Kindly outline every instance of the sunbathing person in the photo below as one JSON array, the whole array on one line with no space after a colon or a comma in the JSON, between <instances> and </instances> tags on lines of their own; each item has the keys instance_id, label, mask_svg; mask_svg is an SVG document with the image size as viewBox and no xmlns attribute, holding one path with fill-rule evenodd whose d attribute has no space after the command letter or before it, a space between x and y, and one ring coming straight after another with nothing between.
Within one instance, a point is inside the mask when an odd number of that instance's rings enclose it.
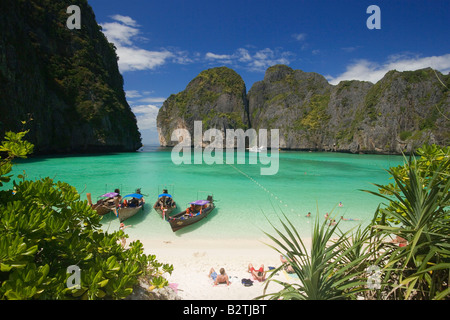
<instances>
[{"instance_id":1,"label":"sunbathing person","mask_svg":"<svg viewBox=\"0 0 450 320\"><path fill-rule=\"evenodd\" d=\"M280 255L280 259L281 261L284 265L284 270L288 273L295 273L294 269L293 268L289 263L285 256L284 255Z\"/></svg>"},{"instance_id":2,"label":"sunbathing person","mask_svg":"<svg viewBox=\"0 0 450 320\"><path fill-rule=\"evenodd\" d=\"M224 268L221 268L220 270L220 274L218 275L212 267L208 276L209 277L211 277L214 281L214 285L225 283L228 285L230 284L228 279L228 275L226 273Z\"/></svg>"},{"instance_id":3,"label":"sunbathing person","mask_svg":"<svg viewBox=\"0 0 450 320\"><path fill-rule=\"evenodd\" d=\"M254 279L259 281L261 282L265 280L266 271L265 273L264 271L264 265L260 265L262 266L257 270L256 271L251 263L250 263L248 267L248 272L250 272L254 278Z\"/></svg>"},{"instance_id":4,"label":"sunbathing person","mask_svg":"<svg viewBox=\"0 0 450 320\"><path fill-rule=\"evenodd\" d=\"M391 241L391 243L396 244L400 245L398 246L401 247L405 247L408 243L409 242L405 239L401 237L397 236L396 237L395 239Z\"/></svg>"},{"instance_id":5,"label":"sunbathing person","mask_svg":"<svg viewBox=\"0 0 450 320\"><path fill-rule=\"evenodd\" d=\"M343 218L345 217L341 216L341 220L348 221L359 221L359 219L347 218Z\"/></svg>"}]
</instances>

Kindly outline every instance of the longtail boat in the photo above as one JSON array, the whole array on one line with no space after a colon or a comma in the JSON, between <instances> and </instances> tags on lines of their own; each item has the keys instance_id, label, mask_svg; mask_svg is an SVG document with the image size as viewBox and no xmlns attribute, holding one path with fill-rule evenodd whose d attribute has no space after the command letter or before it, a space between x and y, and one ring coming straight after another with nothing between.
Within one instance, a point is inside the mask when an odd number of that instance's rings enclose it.
<instances>
[{"instance_id":1,"label":"longtail boat","mask_svg":"<svg viewBox=\"0 0 450 320\"><path fill-rule=\"evenodd\" d=\"M122 202L117 211L118 211L118 215L120 222L122 222L137 214L140 210L143 210L145 201L143 195L139 193L135 193L124 196L122 199Z\"/></svg>"},{"instance_id":2,"label":"longtail boat","mask_svg":"<svg viewBox=\"0 0 450 320\"><path fill-rule=\"evenodd\" d=\"M167 189L164 189L162 193L158 195L158 199L155 203L153 207L157 213L159 213L162 218L166 220L167 220L171 212L176 208L176 204L171 194L168 193Z\"/></svg>"},{"instance_id":3,"label":"longtail boat","mask_svg":"<svg viewBox=\"0 0 450 320\"><path fill-rule=\"evenodd\" d=\"M118 196L120 194L115 192L111 192L100 196L95 204L92 203L91 194L87 192L87 197L89 205L100 215L102 216L113 211L114 211L115 206L115 202L114 198Z\"/></svg>"},{"instance_id":4,"label":"longtail boat","mask_svg":"<svg viewBox=\"0 0 450 320\"><path fill-rule=\"evenodd\" d=\"M205 218L212 212L215 207L212 195L208 195L207 200L198 200L190 203L191 207L186 209L186 210L168 218L168 222L169 222L173 232L174 232L192 224L196 223Z\"/></svg>"}]
</instances>

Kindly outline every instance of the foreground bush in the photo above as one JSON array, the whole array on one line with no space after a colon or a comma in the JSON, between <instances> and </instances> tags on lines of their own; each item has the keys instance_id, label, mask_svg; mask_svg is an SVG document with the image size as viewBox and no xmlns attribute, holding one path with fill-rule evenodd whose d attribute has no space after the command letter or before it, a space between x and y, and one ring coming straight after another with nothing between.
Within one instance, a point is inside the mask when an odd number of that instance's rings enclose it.
<instances>
[{"instance_id":1,"label":"foreground bush","mask_svg":"<svg viewBox=\"0 0 450 320\"><path fill-rule=\"evenodd\" d=\"M409 158L404 165L387 170L394 182L387 185L376 185L379 192L367 191L386 200L378 208L371 223L366 227L343 233L338 230L338 225L334 226L317 221L312 233L311 248L306 248L296 230L286 217L287 222L281 221L283 229L275 228L277 236L268 235L275 243L274 249L284 255L300 281L294 284L278 281L269 276L266 288L273 280L284 287L278 292L265 294L259 298L267 297L271 299L354 299L437 300L450 299L450 173L450 148L443 148L434 145L421 147L418 151L419 159Z\"/></svg>"},{"instance_id":2,"label":"foreground bush","mask_svg":"<svg viewBox=\"0 0 450 320\"><path fill-rule=\"evenodd\" d=\"M159 263L154 255L144 255L142 243L133 241L126 250L120 245L122 237L127 237L123 231L104 233L100 228L100 217L86 202L81 200L75 188L64 182L56 182L49 178L33 181L26 180L22 175L20 183L14 182L14 190L0 191L0 299L123 299L131 294L140 277L148 278L154 286L161 287L167 285L167 281L161 276L164 272L172 273L172 266ZM0 149L6 156L0 162L1 183L8 183L14 157L25 157L32 149L32 145L22 139L25 133L8 133ZM80 282L72 281L71 267L80 268Z\"/></svg>"},{"instance_id":3,"label":"foreground bush","mask_svg":"<svg viewBox=\"0 0 450 320\"><path fill-rule=\"evenodd\" d=\"M411 159L402 166L389 169L388 171L395 182L386 186L378 185L380 191L374 194L388 201L385 207L379 209L373 227L379 233L381 238L387 238L402 239L403 245L391 247L379 260L383 268L385 276L381 289L386 291L388 297L399 299L448 299L450 295L450 214L449 210L450 202L450 148L441 148L434 145L424 147L418 150L419 159Z\"/></svg>"}]
</instances>

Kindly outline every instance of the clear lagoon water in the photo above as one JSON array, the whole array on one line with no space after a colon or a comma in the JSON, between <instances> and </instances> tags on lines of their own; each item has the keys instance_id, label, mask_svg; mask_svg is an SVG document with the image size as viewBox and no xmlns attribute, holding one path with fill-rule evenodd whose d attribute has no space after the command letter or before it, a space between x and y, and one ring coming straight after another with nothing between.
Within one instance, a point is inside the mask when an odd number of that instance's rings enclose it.
<instances>
[{"instance_id":1,"label":"clear lagoon water","mask_svg":"<svg viewBox=\"0 0 450 320\"><path fill-rule=\"evenodd\" d=\"M296 227L302 236L309 237L312 226L318 214L322 222L327 211L338 220L342 216L360 221L342 221L339 226L344 230L369 222L382 199L359 190L376 190L372 183L385 184L391 182L385 169L404 163L401 156L362 155L340 153L279 151L279 172L275 175L260 175L260 168L270 165L249 164L247 151L245 164L197 164L174 165L171 158L171 149L147 146L142 152L99 155L49 156L20 160L13 170L16 175L25 171L28 179L37 179L48 176L57 181L64 181L76 187L82 199L86 199L86 193L91 193L94 202L100 195L119 187L122 195L134 192L137 187L146 195L145 209L124 223L133 226L125 230L133 238L149 238L169 241L175 237L189 239L264 239L263 231L274 234L268 220L279 226L279 218L284 213ZM189 202L206 197L206 193L213 194L217 208L207 218L196 224L173 233L170 226L151 208L165 185L179 206L173 214L185 209ZM110 231L118 230L120 221L111 213L102 219L103 229ZM311 211L311 218L304 217Z\"/></svg>"}]
</instances>

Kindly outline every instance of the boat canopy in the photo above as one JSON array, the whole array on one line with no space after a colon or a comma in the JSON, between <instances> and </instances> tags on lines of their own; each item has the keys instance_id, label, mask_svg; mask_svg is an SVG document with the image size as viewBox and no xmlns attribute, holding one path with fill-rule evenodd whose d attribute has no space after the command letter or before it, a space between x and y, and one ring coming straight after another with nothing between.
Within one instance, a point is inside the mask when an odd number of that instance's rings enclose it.
<instances>
[{"instance_id":1,"label":"boat canopy","mask_svg":"<svg viewBox=\"0 0 450 320\"><path fill-rule=\"evenodd\" d=\"M168 197L172 197L173 196L167 193L163 193L157 196L159 197L159 198L164 196Z\"/></svg>"},{"instance_id":2,"label":"boat canopy","mask_svg":"<svg viewBox=\"0 0 450 320\"><path fill-rule=\"evenodd\" d=\"M114 192L109 192L111 193L106 193L106 194L99 196L102 197L111 197L111 198L119 195L118 193Z\"/></svg>"},{"instance_id":3,"label":"boat canopy","mask_svg":"<svg viewBox=\"0 0 450 320\"><path fill-rule=\"evenodd\" d=\"M206 200L198 200L193 202L192 202L189 204L200 205L204 205L210 202Z\"/></svg>"},{"instance_id":4,"label":"boat canopy","mask_svg":"<svg viewBox=\"0 0 450 320\"><path fill-rule=\"evenodd\" d=\"M133 197L139 199L140 199L144 196L142 194L134 193L135 194L131 194L124 196L124 198L127 197Z\"/></svg>"}]
</instances>

